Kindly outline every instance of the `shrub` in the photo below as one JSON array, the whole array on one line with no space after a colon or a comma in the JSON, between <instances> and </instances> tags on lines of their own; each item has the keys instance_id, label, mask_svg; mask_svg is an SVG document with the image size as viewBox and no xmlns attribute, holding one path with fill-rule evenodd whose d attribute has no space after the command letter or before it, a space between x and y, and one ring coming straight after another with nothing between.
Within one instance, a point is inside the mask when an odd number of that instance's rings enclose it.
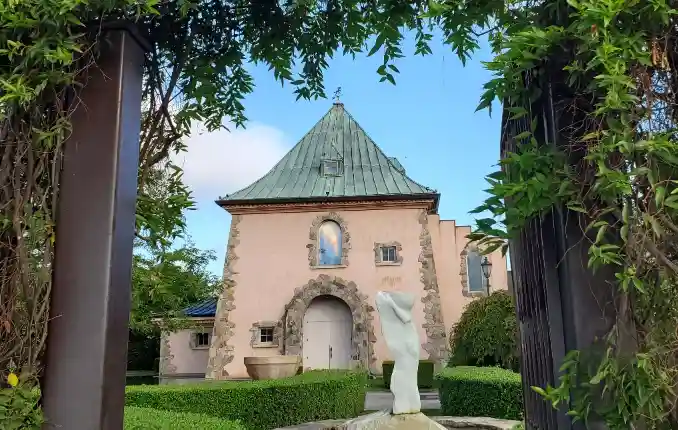
<instances>
[{"instance_id":1,"label":"shrub","mask_svg":"<svg viewBox=\"0 0 678 430\"><path fill-rule=\"evenodd\" d=\"M509 370L496 367L464 367L446 368L436 376L439 390L442 415L454 416L478 416L518 420L522 419L523 409L523 401L521 379L519 374Z\"/></svg>"},{"instance_id":2,"label":"shrub","mask_svg":"<svg viewBox=\"0 0 678 430\"><path fill-rule=\"evenodd\" d=\"M450 367L459 366L498 366L508 369L515 370L519 369L517 322L513 300L511 296L505 291L496 291L489 296L477 299L468 304L460 319L454 326L450 335L451 357L448 364Z\"/></svg>"},{"instance_id":3,"label":"shrub","mask_svg":"<svg viewBox=\"0 0 678 430\"><path fill-rule=\"evenodd\" d=\"M127 388L126 402L128 406L146 407L173 411L199 413L231 420L239 420L247 429L269 429L294 425L299 423L329 419L347 418L357 416L363 411L367 384L367 375L363 373L332 371L315 371L285 379L264 381L240 381L206 382L188 385L166 386L133 386Z\"/></svg>"},{"instance_id":4,"label":"shrub","mask_svg":"<svg viewBox=\"0 0 678 430\"><path fill-rule=\"evenodd\" d=\"M129 407L125 407L124 430L175 430L198 429L223 430L243 430L244 428L240 423L200 414L176 412L172 412L147 408Z\"/></svg>"},{"instance_id":5,"label":"shrub","mask_svg":"<svg viewBox=\"0 0 678 430\"><path fill-rule=\"evenodd\" d=\"M418 388L432 388L434 383L434 362L429 360L420 360L418 368ZM382 368L384 385L386 388L390 388L390 381L393 370L394 362L389 360L382 362Z\"/></svg>"}]
</instances>

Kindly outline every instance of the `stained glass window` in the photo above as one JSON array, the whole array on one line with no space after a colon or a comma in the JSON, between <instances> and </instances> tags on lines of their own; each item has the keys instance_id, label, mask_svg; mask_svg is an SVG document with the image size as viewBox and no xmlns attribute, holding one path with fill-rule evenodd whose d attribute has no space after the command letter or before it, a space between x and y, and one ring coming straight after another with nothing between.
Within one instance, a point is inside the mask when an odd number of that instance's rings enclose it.
<instances>
[{"instance_id":1,"label":"stained glass window","mask_svg":"<svg viewBox=\"0 0 678 430\"><path fill-rule=\"evenodd\" d=\"M320 225L318 233L319 247L319 265L340 265L342 258L342 233L339 225L333 221L325 221Z\"/></svg>"}]
</instances>

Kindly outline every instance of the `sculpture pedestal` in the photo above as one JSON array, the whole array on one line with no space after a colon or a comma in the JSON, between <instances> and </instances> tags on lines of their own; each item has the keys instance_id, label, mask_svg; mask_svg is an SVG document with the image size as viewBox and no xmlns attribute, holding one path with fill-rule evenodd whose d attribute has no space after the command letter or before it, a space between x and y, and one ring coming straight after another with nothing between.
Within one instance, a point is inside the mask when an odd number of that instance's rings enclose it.
<instances>
[{"instance_id":1,"label":"sculpture pedestal","mask_svg":"<svg viewBox=\"0 0 678 430\"><path fill-rule=\"evenodd\" d=\"M392 415L389 411L381 411L356 418L336 427L337 429L346 430L445 430L447 428L421 413Z\"/></svg>"}]
</instances>

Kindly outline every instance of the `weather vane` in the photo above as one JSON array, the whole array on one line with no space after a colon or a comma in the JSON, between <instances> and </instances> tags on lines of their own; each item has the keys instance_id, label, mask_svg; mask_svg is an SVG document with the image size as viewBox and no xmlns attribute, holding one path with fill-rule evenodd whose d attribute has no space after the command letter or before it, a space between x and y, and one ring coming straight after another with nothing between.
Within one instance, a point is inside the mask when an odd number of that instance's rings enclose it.
<instances>
[{"instance_id":1,"label":"weather vane","mask_svg":"<svg viewBox=\"0 0 678 430\"><path fill-rule=\"evenodd\" d=\"M338 87L336 91L334 92L334 96L333 98L335 103L340 103L340 99L341 95L342 92L341 87Z\"/></svg>"}]
</instances>

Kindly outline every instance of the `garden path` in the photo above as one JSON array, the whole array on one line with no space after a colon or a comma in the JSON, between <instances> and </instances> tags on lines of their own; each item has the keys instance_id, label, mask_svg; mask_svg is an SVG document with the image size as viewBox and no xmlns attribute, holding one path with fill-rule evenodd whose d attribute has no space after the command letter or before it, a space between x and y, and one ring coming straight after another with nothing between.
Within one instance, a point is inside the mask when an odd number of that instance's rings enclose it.
<instances>
[{"instance_id":1,"label":"garden path","mask_svg":"<svg viewBox=\"0 0 678 430\"><path fill-rule=\"evenodd\" d=\"M365 411L374 411L388 409L392 408L393 400L393 394L389 391L372 391L367 393L365 403ZM440 403L437 391L420 391L421 403L421 410L429 410L440 409Z\"/></svg>"}]
</instances>

